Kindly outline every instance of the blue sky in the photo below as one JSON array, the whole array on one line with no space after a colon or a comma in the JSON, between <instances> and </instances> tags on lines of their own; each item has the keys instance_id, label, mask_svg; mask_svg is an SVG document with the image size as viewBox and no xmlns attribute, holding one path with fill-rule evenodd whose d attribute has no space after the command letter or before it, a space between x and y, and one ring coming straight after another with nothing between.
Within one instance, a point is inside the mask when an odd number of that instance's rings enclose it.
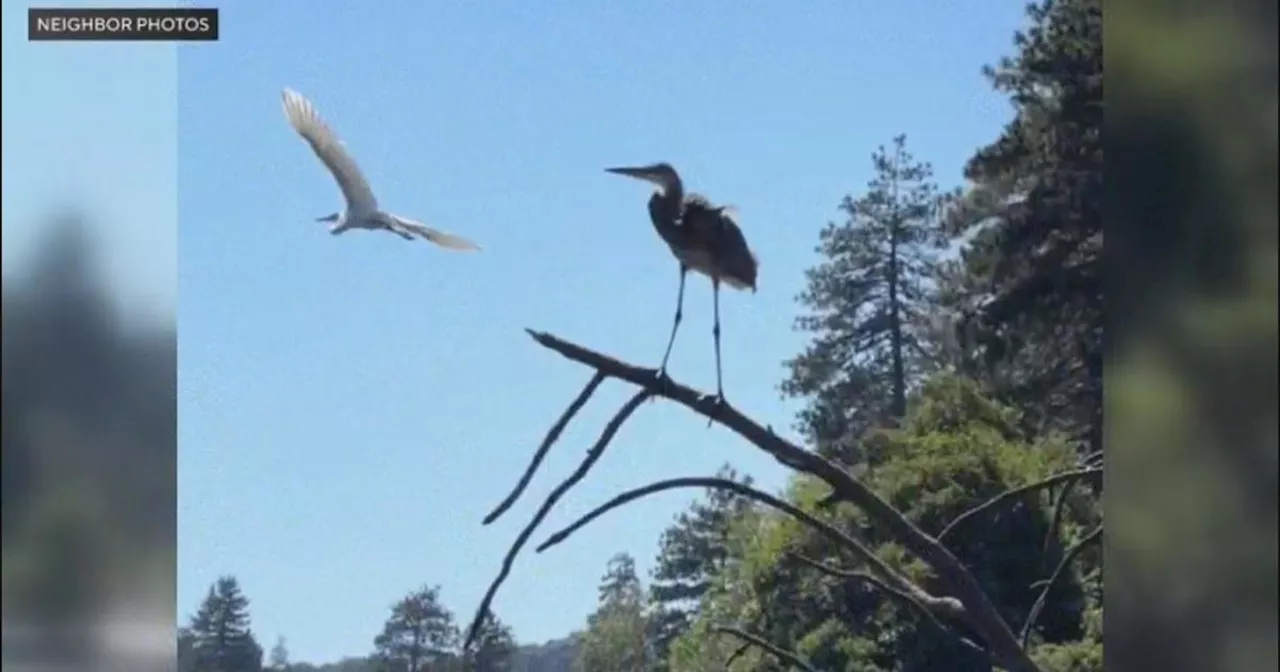
<instances>
[{"instance_id":1,"label":"blue sky","mask_svg":"<svg viewBox=\"0 0 1280 672\"><path fill-rule=\"evenodd\" d=\"M542 435L590 373L531 343L522 328L544 329L637 363L657 364L669 327L677 284L676 265L646 220L646 186L602 172L605 166L665 160L675 164L692 188L740 208L742 225L762 262L759 294L726 293L722 302L726 390L734 405L777 428L788 427L797 405L779 399L780 364L803 346L790 325L819 229L870 176L869 153L899 131L950 187L973 149L996 136L1009 110L980 76L979 67L1008 52L1022 4L971 0L941 3L761 2L729 11L727 3L328 2L224 0L220 43L179 46L174 87L172 47L109 44L61 50L38 66L14 63L6 6L5 91L13 68L31 69L33 81L86 75L89 60L133 58L136 65L92 78L97 97L69 89L45 105L76 103L83 134L90 114L133 112L131 131L104 134L81 173L94 176L107 198L135 192L172 200L170 127L176 99L180 366L180 522L179 615L190 613L218 574L236 573L252 601L254 626L266 646L282 634L296 659L323 661L367 652L393 601L421 584L441 584L443 599L466 623L510 543L548 491L574 467L630 389L608 382L562 439L524 497L500 523L483 528L479 521L513 484ZM609 555L628 550L647 573L662 530L693 495L670 493L615 512L544 555L524 554L494 605L522 641L542 641L582 627ZM783 471L732 435L663 402L637 412L590 477L556 507L543 535L621 490L664 477L708 474L726 460L775 489ZM287 85L307 95L350 147L386 208L477 240L486 251L461 255L367 231L332 238L312 219L340 208L340 192L281 115L279 90ZM671 373L694 387L714 388L709 282L691 275ZM32 103L14 121L5 95L5 192L10 194L11 126L61 130ZM44 152L74 156L93 142L51 136L13 151L17 166ZM150 262L127 272L159 282L168 267ZM113 160L106 146L131 150Z\"/></svg>"}]
</instances>

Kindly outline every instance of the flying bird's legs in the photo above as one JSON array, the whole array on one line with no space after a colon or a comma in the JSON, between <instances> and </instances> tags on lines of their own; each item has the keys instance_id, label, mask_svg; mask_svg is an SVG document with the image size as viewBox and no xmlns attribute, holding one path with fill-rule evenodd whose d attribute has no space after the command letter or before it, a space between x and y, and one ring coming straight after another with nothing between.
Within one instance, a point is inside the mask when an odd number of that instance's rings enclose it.
<instances>
[{"instance_id":1,"label":"flying bird's legs","mask_svg":"<svg viewBox=\"0 0 1280 672\"><path fill-rule=\"evenodd\" d=\"M387 216L380 216L379 220L382 227L391 232L408 241L412 241L415 239L413 235L391 217Z\"/></svg>"},{"instance_id":2,"label":"flying bird's legs","mask_svg":"<svg viewBox=\"0 0 1280 672\"><path fill-rule=\"evenodd\" d=\"M679 269L680 275L677 304L672 327L662 362L658 370L658 376L661 381L665 383L666 375L666 368L678 328L682 320L682 312L683 296L688 268L685 264L681 264Z\"/></svg>"},{"instance_id":3,"label":"flying bird's legs","mask_svg":"<svg viewBox=\"0 0 1280 672\"><path fill-rule=\"evenodd\" d=\"M721 334L719 311L719 299L720 281L718 277L712 276L714 320L713 332L715 352L717 387L716 401L717 407L723 406L725 402L722 383L720 338ZM707 427L710 427L713 419L709 418Z\"/></svg>"}]
</instances>

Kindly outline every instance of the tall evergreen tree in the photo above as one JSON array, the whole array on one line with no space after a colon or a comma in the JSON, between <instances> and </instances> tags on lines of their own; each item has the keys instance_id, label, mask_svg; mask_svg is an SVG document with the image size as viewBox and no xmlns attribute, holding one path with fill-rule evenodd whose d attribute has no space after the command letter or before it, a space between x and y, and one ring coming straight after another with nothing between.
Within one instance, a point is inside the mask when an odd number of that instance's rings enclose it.
<instances>
[{"instance_id":1,"label":"tall evergreen tree","mask_svg":"<svg viewBox=\"0 0 1280 672\"><path fill-rule=\"evenodd\" d=\"M629 554L621 553L611 558L599 589L599 607L588 619L588 631L584 634L576 668L581 672L594 672L606 670L613 672L644 672L649 660L643 589L636 571L634 559Z\"/></svg>"},{"instance_id":2,"label":"tall evergreen tree","mask_svg":"<svg viewBox=\"0 0 1280 672\"><path fill-rule=\"evenodd\" d=\"M965 169L974 186L947 216L951 234L972 240L962 259L976 293L963 298L960 310L972 314L965 329L973 347L982 351L988 361L986 379L1000 396L1024 409L1033 429L1062 429L1084 440L1095 449L1101 448L1102 300L1100 273L1102 242L1102 0L1044 0L1028 8L1032 26L1017 35L1018 54L985 71L995 88L1010 95L1017 114L996 141L977 152Z\"/></svg>"},{"instance_id":3,"label":"tall evergreen tree","mask_svg":"<svg viewBox=\"0 0 1280 672\"><path fill-rule=\"evenodd\" d=\"M191 636L192 672L261 672L263 652L250 628L249 603L234 576L224 576L217 579L187 628Z\"/></svg>"},{"instance_id":4,"label":"tall evergreen tree","mask_svg":"<svg viewBox=\"0 0 1280 672\"><path fill-rule=\"evenodd\" d=\"M424 586L395 603L381 633L374 640L375 656L382 672L423 672L446 664L454 658L459 636L453 614L439 601L439 587Z\"/></svg>"},{"instance_id":5,"label":"tall evergreen tree","mask_svg":"<svg viewBox=\"0 0 1280 672\"><path fill-rule=\"evenodd\" d=\"M701 600L730 555L727 543L732 522L749 507L750 501L725 490L712 490L703 500L693 503L688 510L679 514L674 523L661 536L660 547L649 590L652 612L649 618L656 668L666 670L666 660L671 644L696 621ZM716 476L751 485L752 479L748 476L740 476L730 465L723 465Z\"/></svg>"},{"instance_id":6,"label":"tall evergreen tree","mask_svg":"<svg viewBox=\"0 0 1280 672\"><path fill-rule=\"evenodd\" d=\"M838 446L848 439L857 439L866 429L900 419L905 412L907 395L928 359L929 346L922 342L936 253L944 243L937 220L940 199L930 164L918 161L907 151L905 135L898 135L888 149L882 146L871 155L875 175L860 198L846 197L839 208L848 217L842 224L830 223L820 233L821 264L807 271L807 288L797 299L809 311L796 321L797 328L812 334L813 339L804 352L787 363L790 373L781 388L786 395L806 398L809 406L800 413L800 430L824 452L855 460Z\"/></svg>"}]
</instances>

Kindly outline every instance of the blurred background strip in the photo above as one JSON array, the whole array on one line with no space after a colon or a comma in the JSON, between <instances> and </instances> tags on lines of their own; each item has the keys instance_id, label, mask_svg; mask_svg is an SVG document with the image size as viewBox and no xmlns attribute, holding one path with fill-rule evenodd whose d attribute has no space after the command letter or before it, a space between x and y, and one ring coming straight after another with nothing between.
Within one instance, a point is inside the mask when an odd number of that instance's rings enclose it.
<instances>
[{"instance_id":1,"label":"blurred background strip","mask_svg":"<svg viewBox=\"0 0 1280 672\"><path fill-rule=\"evenodd\" d=\"M172 670L175 665L176 480L177 48L168 44L29 43L26 39L26 3L3 3L3 522L3 665L5 670Z\"/></svg>"}]
</instances>

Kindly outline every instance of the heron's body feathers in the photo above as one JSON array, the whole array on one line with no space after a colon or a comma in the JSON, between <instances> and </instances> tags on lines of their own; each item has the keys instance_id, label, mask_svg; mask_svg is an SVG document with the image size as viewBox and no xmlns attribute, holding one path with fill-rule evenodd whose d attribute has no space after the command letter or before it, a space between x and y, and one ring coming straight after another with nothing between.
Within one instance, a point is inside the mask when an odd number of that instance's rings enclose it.
<instances>
[{"instance_id":1,"label":"heron's body feathers","mask_svg":"<svg viewBox=\"0 0 1280 672\"><path fill-rule=\"evenodd\" d=\"M705 198L691 193L685 200L680 220L676 225L680 231L668 241L676 257L691 269L717 279L736 289L756 289L758 262L739 226L730 214L731 208L727 206L714 206Z\"/></svg>"}]
</instances>

